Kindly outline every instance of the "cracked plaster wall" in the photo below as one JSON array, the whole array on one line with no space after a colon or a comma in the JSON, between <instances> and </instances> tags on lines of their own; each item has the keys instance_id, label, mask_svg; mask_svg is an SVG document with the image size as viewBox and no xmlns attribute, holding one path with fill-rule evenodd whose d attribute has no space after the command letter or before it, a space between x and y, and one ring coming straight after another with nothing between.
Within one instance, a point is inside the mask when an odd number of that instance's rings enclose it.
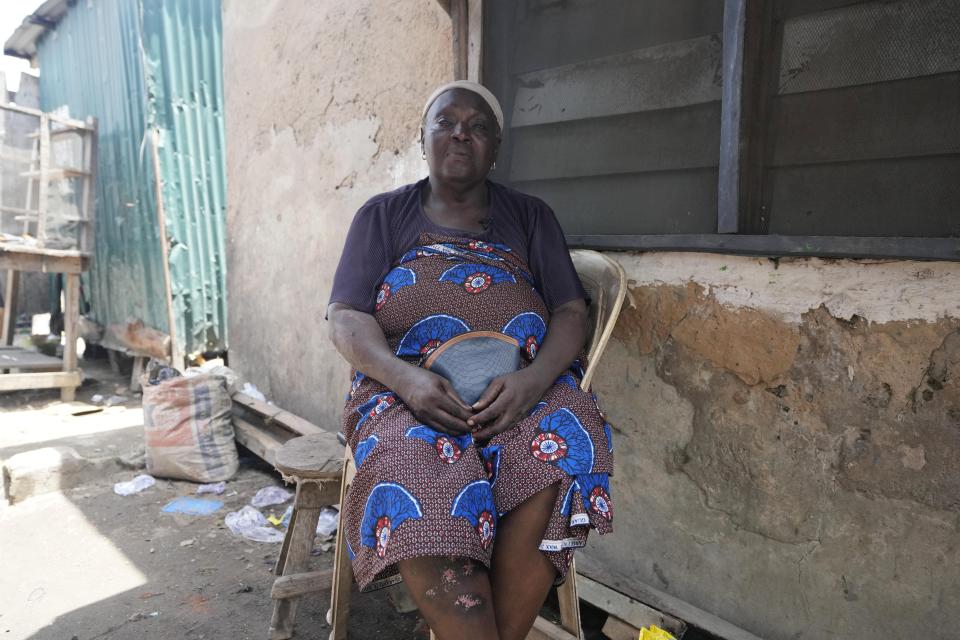
<instances>
[{"instance_id":1,"label":"cracked plaster wall","mask_svg":"<svg viewBox=\"0 0 960 640\"><path fill-rule=\"evenodd\" d=\"M769 639L954 638L960 617L952 603L960 601L960 334L960 264L936 263L756 259L713 254L614 254L629 274L631 291L595 383L615 431L617 463L614 485L617 535L591 541L582 563L586 573L599 572L628 593L638 581L666 591Z\"/></svg>"},{"instance_id":2,"label":"cracked plaster wall","mask_svg":"<svg viewBox=\"0 0 960 640\"><path fill-rule=\"evenodd\" d=\"M407 0L403 2L293 0L256 2L224 0L223 13L227 151L228 298L230 306L230 364L278 404L332 430L338 429L342 397L347 387L348 367L328 342L324 315L333 275L350 220L367 198L420 178L426 171L416 140L422 102L435 86L452 78L450 18L436 2Z\"/></svg>"}]
</instances>

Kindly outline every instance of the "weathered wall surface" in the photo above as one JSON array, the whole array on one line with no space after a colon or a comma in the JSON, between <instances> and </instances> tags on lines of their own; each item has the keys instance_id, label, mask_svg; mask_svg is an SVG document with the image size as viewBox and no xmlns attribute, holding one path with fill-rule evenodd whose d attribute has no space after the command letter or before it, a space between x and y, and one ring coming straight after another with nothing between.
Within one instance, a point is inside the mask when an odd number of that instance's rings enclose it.
<instances>
[{"instance_id":1,"label":"weathered wall surface","mask_svg":"<svg viewBox=\"0 0 960 640\"><path fill-rule=\"evenodd\" d=\"M435 86L452 78L450 19L436 2L416 1L386 3L372 0L294 0L251 3L244 0L224 0L223 13L228 186L227 229L229 323L231 364L278 404L332 429L337 427L348 374L347 367L326 339L325 308L346 230L356 210L371 196L420 178L426 170L415 142L422 102Z\"/></svg>"},{"instance_id":2,"label":"weathered wall surface","mask_svg":"<svg viewBox=\"0 0 960 640\"><path fill-rule=\"evenodd\" d=\"M770 639L955 638L960 615L950 603L960 602L960 293L960 264L757 259L699 254L615 254L628 271L630 294L595 383L614 427L617 461L614 489L618 534L591 542L582 567L629 592L638 580L684 599Z\"/></svg>"}]
</instances>

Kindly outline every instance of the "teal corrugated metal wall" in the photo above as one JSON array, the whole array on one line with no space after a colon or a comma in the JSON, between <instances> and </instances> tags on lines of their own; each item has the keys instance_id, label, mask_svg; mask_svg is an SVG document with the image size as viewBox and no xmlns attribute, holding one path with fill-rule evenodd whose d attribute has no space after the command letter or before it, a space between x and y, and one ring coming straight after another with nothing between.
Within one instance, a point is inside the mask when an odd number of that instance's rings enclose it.
<instances>
[{"instance_id":1,"label":"teal corrugated metal wall","mask_svg":"<svg viewBox=\"0 0 960 640\"><path fill-rule=\"evenodd\" d=\"M224 212L225 186L220 0L143 0L143 29L147 94L151 126L159 130L163 193L174 308L178 338L195 348L212 348L225 343L226 319L226 293Z\"/></svg>"},{"instance_id":2,"label":"teal corrugated metal wall","mask_svg":"<svg viewBox=\"0 0 960 640\"><path fill-rule=\"evenodd\" d=\"M72 117L96 116L99 122L96 251L93 267L85 282L92 317L102 324L121 323L135 317L162 331L169 332L151 146L154 130L158 131L163 206L166 221L176 337L182 352L227 348L224 249L224 197L225 189L220 0L101 0L74 5L53 31L39 43L41 107L48 111L67 105Z\"/></svg>"}]
</instances>

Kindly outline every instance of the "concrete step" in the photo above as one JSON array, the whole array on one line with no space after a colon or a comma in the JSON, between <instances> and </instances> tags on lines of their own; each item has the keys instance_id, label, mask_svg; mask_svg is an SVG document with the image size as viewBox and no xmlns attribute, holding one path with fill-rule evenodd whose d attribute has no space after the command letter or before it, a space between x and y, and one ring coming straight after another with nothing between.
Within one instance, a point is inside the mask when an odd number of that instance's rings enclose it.
<instances>
[{"instance_id":1,"label":"concrete step","mask_svg":"<svg viewBox=\"0 0 960 640\"><path fill-rule=\"evenodd\" d=\"M123 454L93 457L84 457L72 446L48 446L15 454L3 461L1 470L4 497L11 505L35 495L77 487L95 482L118 471L143 469L144 465L143 447Z\"/></svg>"}]
</instances>

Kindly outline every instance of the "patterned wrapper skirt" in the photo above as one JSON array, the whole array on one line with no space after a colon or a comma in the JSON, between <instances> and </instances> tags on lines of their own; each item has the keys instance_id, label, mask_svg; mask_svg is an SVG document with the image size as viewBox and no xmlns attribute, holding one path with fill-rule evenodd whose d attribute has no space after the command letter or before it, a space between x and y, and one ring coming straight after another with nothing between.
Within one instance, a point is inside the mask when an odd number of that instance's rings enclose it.
<instances>
[{"instance_id":1,"label":"patterned wrapper skirt","mask_svg":"<svg viewBox=\"0 0 960 640\"><path fill-rule=\"evenodd\" d=\"M579 388L583 357L558 379L526 417L510 429L485 442L475 442L471 436L449 436L421 424L392 390L356 371L345 405L343 430L356 460L357 474L342 509L351 561L359 586L368 591L399 582L396 562L414 557L453 556L474 559L489 567L499 519L535 494L554 484L560 487L557 502L539 548L558 570L560 580L564 579L573 550L584 545L591 526L603 535L613 530L609 480L613 463L611 430L602 415L595 395ZM517 339L527 360L533 360L545 335L550 316L526 265L505 245L423 234L419 246L406 253L381 283L374 315L396 355L418 365L446 340L470 331L496 331Z\"/></svg>"}]
</instances>

